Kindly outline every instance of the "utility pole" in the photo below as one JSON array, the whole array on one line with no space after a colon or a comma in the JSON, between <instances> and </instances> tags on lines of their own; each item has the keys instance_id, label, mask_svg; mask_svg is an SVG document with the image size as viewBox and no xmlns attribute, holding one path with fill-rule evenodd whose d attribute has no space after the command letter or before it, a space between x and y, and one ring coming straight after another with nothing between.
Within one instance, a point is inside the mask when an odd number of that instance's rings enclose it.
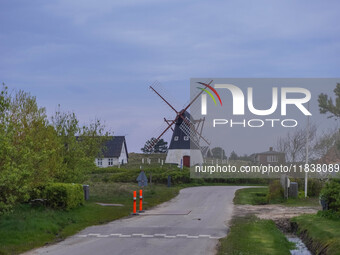
<instances>
[{"instance_id":1,"label":"utility pole","mask_svg":"<svg viewBox=\"0 0 340 255\"><path fill-rule=\"evenodd\" d=\"M309 122L310 118L311 117L307 116L307 128L306 145L306 159L305 164L308 164L309 154ZM305 198L307 198L307 192L308 188L307 190L308 182L308 174L305 170ZM309 101L308 103L308 112L309 110Z\"/></svg>"}]
</instances>

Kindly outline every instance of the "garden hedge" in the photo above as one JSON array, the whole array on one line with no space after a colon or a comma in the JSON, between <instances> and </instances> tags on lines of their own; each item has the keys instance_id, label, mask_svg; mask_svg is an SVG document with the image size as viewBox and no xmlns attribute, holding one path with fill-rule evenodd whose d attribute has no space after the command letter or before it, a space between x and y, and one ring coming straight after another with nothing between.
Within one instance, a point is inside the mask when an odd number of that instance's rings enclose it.
<instances>
[{"instance_id":1,"label":"garden hedge","mask_svg":"<svg viewBox=\"0 0 340 255\"><path fill-rule=\"evenodd\" d=\"M76 207L83 204L84 202L84 195L83 188L81 184L56 183L50 183L52 184L48 184L45 188L45 193L44 191L47 201L47 205L53 208L60 209L68 210Z\"/></svg>"}]
</instances>

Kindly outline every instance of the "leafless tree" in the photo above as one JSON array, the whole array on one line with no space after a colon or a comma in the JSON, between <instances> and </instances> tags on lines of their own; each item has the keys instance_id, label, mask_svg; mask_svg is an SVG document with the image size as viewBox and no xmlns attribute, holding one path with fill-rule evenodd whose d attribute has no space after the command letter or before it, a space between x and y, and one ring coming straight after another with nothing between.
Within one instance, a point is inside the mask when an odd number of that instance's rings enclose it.
<instances>
[{"instance_id":1,"label":"leafless tree","mask_svg":"<svg viewBox=\"0 0 340 255\"><path fill-rule=\"evenodd\" d=\"M311 124L309 128L309 132L304 128L298 128L293 131L288 132L287 135L278 139L276 148L277 150L286 154L286 161L291 162L300 162L304 161L305 156L306 152L307 132L308 134L309 142L309 148L312 149L315 142L316 134L317 129L315 125Z\"/></svg>"},{"instance_id":2,"label":"leafless tree","mask_svg":"<svg viewBox=\"0 0 340 255\"><path fill-rule=\"evenodd\" d=\"M321 135L317 138L313 148L314 153L317 159L322 159L326 154L330 152L330 150L334 148L335 148L337 152L339 149L336 147L339 145L340 139L340 131L338 127L336 128L330 129L326 131Z\"/></svg>"}]
</instances>

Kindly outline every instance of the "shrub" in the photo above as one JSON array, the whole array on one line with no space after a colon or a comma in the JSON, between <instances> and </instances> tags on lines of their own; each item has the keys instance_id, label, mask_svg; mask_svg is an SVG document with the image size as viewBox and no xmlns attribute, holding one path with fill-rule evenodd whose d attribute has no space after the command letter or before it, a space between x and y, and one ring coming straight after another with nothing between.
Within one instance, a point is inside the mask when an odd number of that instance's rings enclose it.
<instances>
[{"instance_id":1,"label":"shrub","mask_svg":"<svg viewBox=\"0 0 340 255\"><path fill-rule=\"evenodd\" d=\"M312 178L308 179L308 197L317 197L319 196L321 191L324 184L321 180L317 179L313 179ZM298 183L298 187L299 191L304 192L305 182L306 181L302 178L292 178L291 181L296 182Z\"/></svg>"},{"instance_id":2,"label":"shrub","mask_svg":"<svg viewBox=\"0 0 340 255\"><path fill-rule=\"evenodd\" d=\"M48 206L53 207L51 208L63 209L68 210L76 207L84 203L84 197L83 188L81 184L75 184L57 183L53 183L47 185L44 192L46 197Z\"/></svg>"},{"instance_id":3,"label":"shrub","mask_svg":"<svg viewBox=\"0 0 340 255\"><path fill-rule=\"evenodd\" d=\"M320 195L321 199L324 199L328 205L328 209L335 211L340 212L340 184L339 180L331 180L330 182L326 183L325 187L322 190Z\"/></svg>"},{"instance_id":4,"label":"shrub","mask_svg":"<svg viewBox=\"0 0 340 255\"><path fill-rule=\"evenodd\" d=\"M283 200L284 196L284 191L279 180L272 180L269 185L269 189L267 197L268 202L279 202Z\"/></svg>"},{"instance_id":5,"label":"shrub","mask_svg":"<svg viewBox=\"0 0 340 255\"><path fill-rule=\"evenodd\" d=\"M323 182L317 179L309 179L308 182L308 187L307 185L308 190L307 193L308 197L315 197L319 196L323 186Z\"/></svg>"}]
</instances>

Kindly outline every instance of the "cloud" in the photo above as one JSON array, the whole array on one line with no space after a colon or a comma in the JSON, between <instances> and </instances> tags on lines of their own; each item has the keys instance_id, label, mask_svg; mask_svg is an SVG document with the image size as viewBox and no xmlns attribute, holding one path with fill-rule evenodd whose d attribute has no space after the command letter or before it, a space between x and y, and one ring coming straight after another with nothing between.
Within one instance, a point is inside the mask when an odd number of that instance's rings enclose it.
<instances>
[{"instance_id":1,"label":"cloud","mask_svg":"<svg viewBox=\"0 0 340 255\"><path fill-rule=\"evenodd\" d=\"M180 102L185 102L189 97L189 79L193 77L277 77L338 76L340 27L336 25L338 21L338 10L340 5L339 1L327 1L327 4L317 1L274 1L270 0L252 1L209 1L137 0L115 1L55 0L31 2L21 1L19 5L11 2L3 3L0 13L0 21L3 25L0 34L1 45L0 78L12 87L24 89L37 96L39 102L53 110L59 102L66 108L78 112L82 120L87 120L89 116L101 116L115 130L122 132L129 128L131 143L140 145L139 140L146 140L139 134L147 134L150 128L148 123L157 123L163 113L155 96L146 89L153 80L158 80L173 90ZM133 111L150 112L147 122ZM136 123L133 128L129 126L132 122Z\"/></svg>"}]
</instances>

